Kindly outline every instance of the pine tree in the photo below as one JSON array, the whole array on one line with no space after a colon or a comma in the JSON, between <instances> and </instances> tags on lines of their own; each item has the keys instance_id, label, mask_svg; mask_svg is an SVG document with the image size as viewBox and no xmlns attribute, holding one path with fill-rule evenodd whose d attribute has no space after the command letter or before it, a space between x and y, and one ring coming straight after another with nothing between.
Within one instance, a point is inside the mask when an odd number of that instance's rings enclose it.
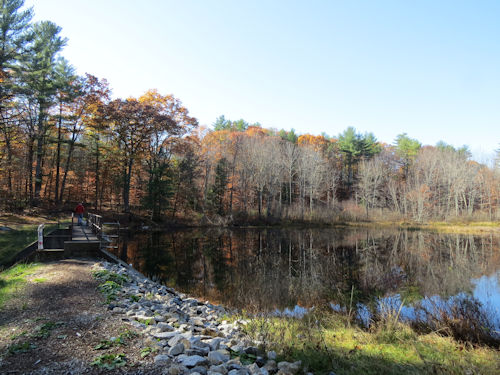
<instances>
[{"instance_id":1,"label":"pine tree","mask_svg":"<svg viewBox=\"0 0 500 375\"><path fill-rule=\"evenodd\" d=\"M215 180L209 192L209 200L212 210L222 217L225 213L224 200L224 196L226 191L226 187L228 180L227 161L225 158L221 158L218 162L216 166L215 175Z\"/></svg>"},{"instance_id":2,"label":"pine tree","mask_svg":"<svg viewBox=\"0 0 500 375\"><path fill-rule=\"evenodd\" d=\"M48 119L48 112L54 102L57 91L56 67L58 54L67 41L59 35L61 28L55 24L49 21L42 21L33 26L34 38L30 46L30 54L21 60L20 68L22 72L21 77L21 90L28 103L33 107L36 114L36 118L34 122L36 145L36 163L34 205L39 202L42 183L42 168L46 135L50 127Z\"/></svg>"},{"instance_id":3,"label":"pine tree","mask_svg":"<svg viewBox=\"0 0 500 375\"><path fill-rule=\"evenodd\" d=\"M16 67L21 56L26 53L26 47L31 38L30 27L30 22L33 14L31 8L26 10L21 10L24 0L2 0L0 3L0 138L5 145L7 160L6 171L7 169L7 183L8 193L12 194L13 151L12 143L16 133L15 125L14 121L8 108L12 100L15 90Z\"/></svg>"}]
</instances>

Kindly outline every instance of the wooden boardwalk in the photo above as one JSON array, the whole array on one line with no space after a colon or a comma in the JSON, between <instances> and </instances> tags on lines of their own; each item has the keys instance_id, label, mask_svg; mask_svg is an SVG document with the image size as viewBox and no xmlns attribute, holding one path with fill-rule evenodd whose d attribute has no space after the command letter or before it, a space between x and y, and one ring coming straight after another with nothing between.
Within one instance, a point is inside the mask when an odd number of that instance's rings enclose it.
<instances>
[{"instance_id":1,"label":"wooden boardwalk","mask_svg":"<svg viewBox=\"0 0 500 375\"><path fill-rule=\"evenodd\" d=\"M13 259L14 262L27 259L36 260L51 260L75 257L93 258L100 257L104 257L108 260L122 262L106 250L118 248L118 242L120 226L119 222L115 222L103 223L101 216L89 213L86 225L77 225L77 218L72 215L70 225L66 228L61 228L54 230L45 236L43 232L44 223L39 225L39 238L16 255ZM103 234L103 226L107 226L107 231Z\"/></svg>"},{"instance_id":2,"label":"wooden boardwalk","mask_svg":"<svg viewBox=\"0 0 500 375\"><path fill-rule=\"evenodd\" d=\"M64 248L65 255L70 256L81 256L97 254L99 253L101 246L101 241L99 237L96 233L94 225L86 226L88 225L78 225L76 221L76 217L72 217L71 230L71 236L69 241L65 241Z\"/></svg>"},{"instance_id":3,"label":"wooden boardwalk","mask_svg":"<svg viewBox=\"0 0 500 375\"><path fill-rule=\"evenodd\" d=\"M71 241L99 241L99 240L90 227L77 225L72 225Z\"/></svg>"}]
</instances>

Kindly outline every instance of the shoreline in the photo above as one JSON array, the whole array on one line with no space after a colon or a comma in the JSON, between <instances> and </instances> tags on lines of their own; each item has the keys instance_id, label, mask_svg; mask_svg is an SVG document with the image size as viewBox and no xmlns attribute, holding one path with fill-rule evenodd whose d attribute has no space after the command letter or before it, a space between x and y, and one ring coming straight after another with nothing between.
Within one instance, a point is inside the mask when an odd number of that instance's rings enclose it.
<instances>
[{"instance_id":1,"label":"shoreline","mask_svg":"<svg viewBox=\"0 0 500 375\"><path fill-rule=\"evenodd\" d=\"M181 373L194 372L193 368L201 367L198 372L228 373L241 374L261 374L281 372L283 374L296 374L300 368L300 362L291 363L284 361L276 363L276 353L272 352L265 353L243 333L241 327L249 323L243 319L231 322L226 318L232 314L224 307L207 302L201 302L196 299L155 282L145 277L134 269L107 262L101 262L99 269L93 273L99 281L105 281L101 286L114 285L113 289L105 289L104 293L109 303L108 307L112 313L120 316L121 320L156 339L159 350L154 362L160 362L174 368L180 368ZM123 280L121 288L112 283L117 283L109 279ZM124 281L120 276L125 277Z\"/></svg>"},{"instance_id":2,"label":"shoreline","mask_svg":"<svg viewBox=\"0 0 500 375\"><path fill-rule=\"evenodd\" d=\"M92 260L85 267L86 278L91 278L90 273L94 274L93 289L100 297L98 322L121 325L120 333L103 337L102 333L90 344L78 343L78 349L87 352L85 359L76 363L44 363L44 368L61 369L87 368L89 373L101 373L104 365L120 367L121 373L160 373L173 374L194 373L211 375L264 374L328 374L333 370L337 374L373 374L426 373L436 368L463 373L469 370L485 374L494 374L500 364L497 349L463 345L449 337L443 337L436 334L416 334L406 326L395 323L377 325L375 331L368 332L351 325L341 316L319 311L302 319L253 317L239 315L220 306L198 300L148 279L137 271L120 265ZM40 268L60 272L65 264L78 261L69 260L59 262L42 264ZM8 348L21 348L23 333L21 326L14 331L20 333ZM135 332L132 338L123 339L127 344L118 343L124 332ZM45 285L34 281L35 273L28 284L36 290ZM15 353L2 356L4 362L26 354ZM88 328L80 327L82 337L94 334ZM35 354L42 349L28 347L26 356ZM80 297L76 291L68 291L68 298ZM71 319L82 311L72 309ZM26 310L19 309L19 314L29 313L30 305ZM81 285L83 274L77 280ZM57 345L62 341L54 338Z\"/></svg>"},{"instance_id":3,"label":"shoreline","mask_svg":"<svg viewBox=\"0 0 500 375\"><path fill-rule=\"evenodd\" d=\"M73 364L41 360L34 362L30 360L24 365L15 359L30 354L34 357L51 357L50 353L43 352L39 327L25 327L25 322L13 315L22 316L32 310L36 311L39 300L26 302L16 309L12 308L20 289L13 292L11 303L0 307L0 327L3 333L0 342L0 372L7 366L21 366L21 372L28 371L41 374L49 368L51 373L65 373L69 370L94 373L101 373L102 369L127 368L126 373L205 374L241 375L270 374L295 375L302 369L299 362L276 361L276 353L261 351L240 328L249 322L242 320L232 321L228 319L230 314L225 308L206 302L202 302L153 281L133 269L108 262L67 260L41 264L23 273L29 282L20 283L36 294L40 288L48 288L52 281L43 271L48 270L52 273L65 272L62 267L75 262L80 263L76 282L82 285L82 278L94 279L92 290L86 291L101 299L99 306L93 301L93 316L101 317L100 321L130 328L122 328L118 336L104 337L98 332L100 339L89 345L82 344L78 347L85 350L86 360L79 359ZM53 340L55 347L65 341L68 334L58 328L71 326L63 319L57 322L51 317L49 322L43 326L47 333L43 345L48 347L47 340ZM81 309L58 300L69 310L69 321L82 313ZM77 338L84 337L97 332L88 332L89 327L80 327ZM134 345L135 352L128 351L121 345L136 340L141 341ZM77 290L65 290L67 299L80 298ZM16 271L13 276L21 274Z\"/></svg>"},{"instance_id":4,"label":"shoreline","mask_svg":"<svg viewBox=\"0 0 500 375\"><path fill-rule=\"evenodd\" d=\"M219 225L215 224L204 224L191 220L178 220L162 223L152 222L148 219L136 214L131 214L134 218L128 223L130 229L141 230L144 226L151 230L162 230L202 228L274 228L278 227L287 228L305 227L303 228L326 227L344 228L349 227L394 227L412 230L461 231L475 231L479 233L486 232L500 232L500 221L469 220L465 218L455 218L449 221L430 220L425 222L419 222L402 219L388 220L374 220L370 219L348 220L341 219L332 221L320 220L290 220L286 219L269 222L265 219L258 219L238 222L234 221ZM70 221L68 213L47 211L47 213L39 212L35 215L8 213L10 212L0 212L0 228L10 228L16 230L25 226L34 226L43 223L64 225ZM116 212L102 212L103 217L118 218L124 213Z\"/></svg>"}]
</instances>

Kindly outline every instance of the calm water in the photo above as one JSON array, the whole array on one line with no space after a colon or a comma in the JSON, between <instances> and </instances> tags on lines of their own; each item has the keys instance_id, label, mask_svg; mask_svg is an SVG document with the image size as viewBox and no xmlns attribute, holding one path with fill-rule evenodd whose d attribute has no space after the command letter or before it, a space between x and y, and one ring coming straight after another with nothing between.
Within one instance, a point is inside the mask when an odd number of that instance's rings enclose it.
<instances>
[{"instance_id":1,"label":"calm water","mask_svg":"<svg viewBox=\"0 0 500 375\"><path fill-rule=\"evenodd\" d=\"M311 307L326 304L335 309L343 309L350 305L356 307L361 320L369 316L370 311L403 304L401 315L410 319L416 313L413 308L415 303L440 304L465 296L473 296L482 303L496 325L500 328L500 235L446 235L420 231L363 229L287 229L187 230L164 233L137 233L122 239L116 254L143 273L168 285L201 298L249 311L272 312L299 315Z\"/></svg>"}]
</instances>

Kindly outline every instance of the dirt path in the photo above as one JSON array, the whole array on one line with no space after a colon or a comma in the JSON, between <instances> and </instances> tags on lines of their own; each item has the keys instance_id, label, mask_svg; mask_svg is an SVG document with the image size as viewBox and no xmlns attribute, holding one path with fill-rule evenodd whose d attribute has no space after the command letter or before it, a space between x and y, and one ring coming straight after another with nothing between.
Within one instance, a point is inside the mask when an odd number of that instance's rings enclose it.
<instances>
[{"instance_id":1,"label":"dirt path","mask_svg":"<svg viewBox=\"0 0 500 375\"><path fill-rule=\"evenodd\" d=\"M126 366L112 370L117 373L138 374L157 374L163 372L152 364L153 354L141 359L141 349L154 348L155 344L111 314L103 304L105 300L97 290L97 283L91 276L91 266L96 262L89 260L65 260L44 265L28 277L28 282L19 292L17 296L0 309L0 374L97 374L111 372L91 364L97 357L106 354L125 354ZM104 340L108 340L104 349L98 350L94 348ZM120 343L109 344L111 337L120 338Z\"/></svg>"}]
</instances>

